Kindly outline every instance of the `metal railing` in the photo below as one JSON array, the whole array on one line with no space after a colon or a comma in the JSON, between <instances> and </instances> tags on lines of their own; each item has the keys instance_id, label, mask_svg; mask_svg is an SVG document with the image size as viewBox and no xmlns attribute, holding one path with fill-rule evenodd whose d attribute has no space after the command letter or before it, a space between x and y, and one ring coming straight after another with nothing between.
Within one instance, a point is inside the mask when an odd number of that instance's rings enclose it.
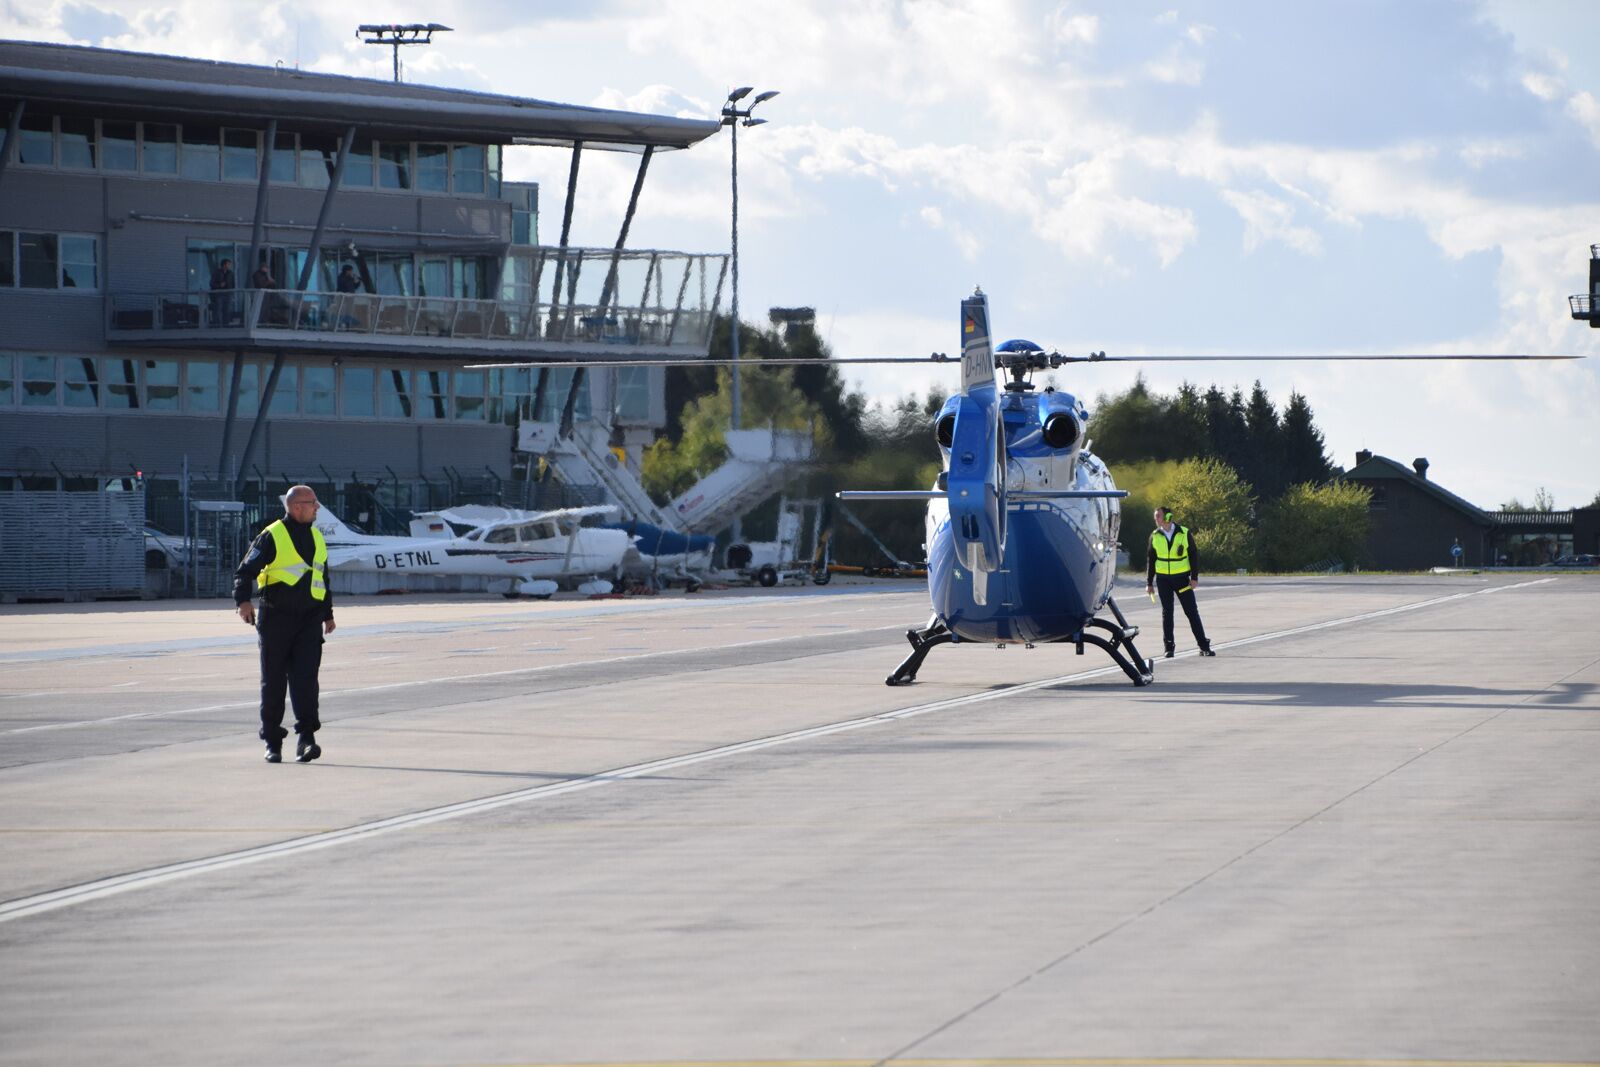
<instances>
[{"instance_id":1,"label":"metal railing","mask_svg":"<svg viewBox=\"0 0 1600 1067\"><path fill-rule=\"evenodd\" d=\"M279 331L344 338L434 338L513 343L580 342L636 346L708 348L727 259L724 255L661 252L616 254L578 249L567 254L521 257L519 290L527 296L516 299L475 299L271 289L110 294L107 331L124 336L270 335ZM555 279L566 292L546 302L535 299L552 263L561 263L564 275ZM582 274L585 262L590 264L587 280Z\"/></svg>"},{"instance_id":2,"label":"metal railing","mask_svg":"<svg viewBox=\"0 0 1600 1067\"><path fill-rule=\"evenodd\" d=\"M1571 311L1571 316L1575 319L1587 320L1594 317L1594 297L1589 294L1569 295L1569 304Z\"/></svg>"}]
</instances>

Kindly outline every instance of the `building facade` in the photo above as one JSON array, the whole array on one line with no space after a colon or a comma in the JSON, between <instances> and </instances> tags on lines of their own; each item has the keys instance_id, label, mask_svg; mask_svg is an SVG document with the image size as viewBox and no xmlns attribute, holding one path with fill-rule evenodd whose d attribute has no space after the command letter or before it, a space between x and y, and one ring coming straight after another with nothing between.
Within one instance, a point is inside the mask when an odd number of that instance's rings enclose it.
<instances>
[{"instance_id":1,"label":"building facade","mask_svg":"<svg viewBox=\"0 0 1600 1067\"><path fill-rule=\"evenodd\" d=\"M33 43L0 42L0 121L7 125L0 160L0 489L96 489L189 476L215 495L260 502L295 480L337 491L358 483L392 509L444 502L425 487L500 484L517 478L513 429L522 420L601 419L619 447L638 449L665 421L660 368L483 368L484 363L705 355L726 269L725 255L626 249L629 201L615 248L587 249L541 244L539 188L503 179L507 152L558 149L574 155L601 148L638 153L641 179L653 153L690 147L716 131L718 123L607 111L535 100L268 68Z\"/></svg>"},{"instance_id":2,"label":"building facade","mask_svg":"<svg viewBox=\"0 0 1600 1067\"><path fill-rule=\"evenodd\" d=\"M1342 476L1367 488L1371 494L1368 554L1371 565L1386 570L1423 570L1435 567L1538 566L1575 553L1600 553L1600 508L1584 508L1562 511L1485 511L1428 479L1429 461L1416 458L1410 467L1366 450L1357 453L1355 466ZM1458 558L1452 550L1458 544L1462 551Z\"/></svg>"}]
</instances>

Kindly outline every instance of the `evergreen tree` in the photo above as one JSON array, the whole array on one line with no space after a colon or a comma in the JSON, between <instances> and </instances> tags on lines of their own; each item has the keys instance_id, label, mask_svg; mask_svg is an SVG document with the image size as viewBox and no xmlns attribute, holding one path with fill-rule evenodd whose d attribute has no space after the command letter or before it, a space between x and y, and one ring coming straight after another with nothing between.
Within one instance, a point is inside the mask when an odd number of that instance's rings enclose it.
<instances>
[{"instance_id":1,"label":"evergreen tree","mask_svg":"<svg viewBox=\"0 0 1600 1067\"><path fill-rule=\"evenodd\" d=\"M1237 468L1252 485L1262 500L1275 500L1287 485L1281 460L1282 430L1277 413L1262 383L1256 380L1244 413L1248 445L1248 456Z\"/></svg>"},{"instance_id":2,"label":"evergreen tree","mask_svg":"<svg viewBox=\"0 0 1600 1067\"><path fill-rule=\"evenodd\" d=\"M1324 434L1314 425L1312 410L1306 397L1293 390L1282 420L1283 479L1290 485L1307 484L1322 485L1332 477L1333 467L1326 454Z\"/></svg>"}]
</instances>

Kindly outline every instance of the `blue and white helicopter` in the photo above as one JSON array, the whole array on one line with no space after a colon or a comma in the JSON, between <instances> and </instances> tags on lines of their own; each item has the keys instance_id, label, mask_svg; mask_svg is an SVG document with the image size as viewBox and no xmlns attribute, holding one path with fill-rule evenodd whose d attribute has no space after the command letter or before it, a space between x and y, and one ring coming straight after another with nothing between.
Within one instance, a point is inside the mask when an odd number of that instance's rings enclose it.
<instances>
[{"instance_id":1,"label":"blue and white helicopter","mask_svg":"<svg viewBox=\"0 0 1600 1067\"><path fill-rule=\"evenodd\" d=\"M1085 448L1089 414L1077 397L1049 386L1037 392L1028 379L1033 373L1075 363L1152 362L1395 360L1540 360L1581 358L1575 356L1390 354L1260 356L1221 355L1108 357L1102 352L1070 357L1018 339L991 345L986 296L979 290L961 303L962 389L948 400L933 425L944 466L933 489L839 492L841 500L913 501L926 503L927 578L932 614L925 626L906 632L913 651L885 680L890 687L913 682L929 651L945 643L1024 644L1069 643L1081 654L1086 644L1103 649L1138 687L1152 683L1154 663L1140 655L1133 643L1139 629L1129 624L1112 595L1123 491L1117 489L1106 465ZM825 360L786 358L745 361L743 365L765 367L808 364L920 364L956 362L936 352L928 357L857 357ZM608 361L671 366L731 365L732 360ZM1003 385L996 381L999 370L1011 376ZM1108 609L1115 622L1098 617Z\"/></svg>"},{"instance_id":2,"label":"blue and white helicopter","mask_svg":"<svg viewBox=\"0 0 1600 1067\"><path fill-rule=\"evenodd\" d=\"M1105 464L1084 448L1087 413L1081 400L1050 387L1035 393L1028 374L1067 361L1025 341L1007 341L996 350L991 346L986 297L979 291L961 302L962 390L947 401L934 424L944 466L932 491L839 492L841 500L926 500L927 570L932 616L924 628L907 632L913 651L886 680L891 687L913 681L925 657L936 645L959 641L1006 644L1073 643L1080 655L1085 643L1104 649L1138 687L1153 681L1153 662L1141 656L1132 642L1139 629L1129 624L1112 597L1123 490L1117 489ZM1012 380L997 388L996 368L1009 370ZM1116 624L1096 616L1108 607Z\"/></svg>"}]
</instances>

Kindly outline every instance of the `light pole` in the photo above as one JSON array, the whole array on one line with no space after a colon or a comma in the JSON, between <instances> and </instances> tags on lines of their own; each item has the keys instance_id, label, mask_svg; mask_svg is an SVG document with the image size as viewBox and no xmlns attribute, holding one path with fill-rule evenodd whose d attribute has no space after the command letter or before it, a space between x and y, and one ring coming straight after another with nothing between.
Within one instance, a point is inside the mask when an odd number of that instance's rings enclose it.
<instances>
[{"instance_id":1,"label":"light pole","mask_svg":"<svg viewBox=\"0 0 1600 1067\"><path fill-rule=\"evenodd\" d=\"M731 237L732 283L731 357L732 361L731 429L741 429L741 393L738 361L741 357L740 347L739 286L737 148L737 130L740 124L749 127L764 124L766 119L751 118L751 113L757 105L778 95L778 91L760 92L744 110L738 107L739 102L753 91L753 87L746 86L731 90L721 113L723 125L730 127L732 139L732 165L731 169L732 215Z\"/></svg>"}]
</instances>

